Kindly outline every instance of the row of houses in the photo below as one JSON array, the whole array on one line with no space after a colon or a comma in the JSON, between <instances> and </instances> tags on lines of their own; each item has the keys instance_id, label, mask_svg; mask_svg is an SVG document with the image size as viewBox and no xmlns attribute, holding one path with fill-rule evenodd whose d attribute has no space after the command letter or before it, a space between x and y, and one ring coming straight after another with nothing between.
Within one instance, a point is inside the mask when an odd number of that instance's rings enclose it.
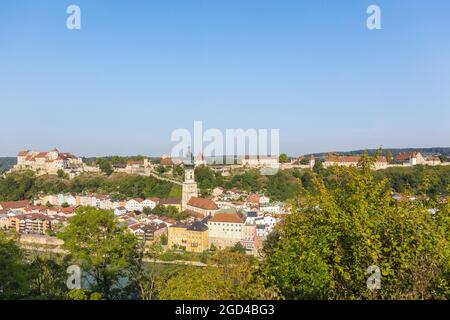
<instances>
[{"instance_id":1,"label":"row of houses","mask_svg":"<svg viewBox=\"0 0 450 320\"><path fill-rule=\"evenodd\" d=\"M43 206L36 206L27 201L16 201L14 202L4 202L0 203L0 230L13 230L20 234L33 234L42 235L57 231L62 227L66 225L69 218L75 215L75 208L51 208Z\"/></svg>"},{"instance_id":2,"label":"row of houses","mask_svg":"<svg viewBox=\"0 0 450 320\"><path fill-rule=\"evenodd\" d=\"M68 219L76 214L75 207L52 207L33 205L28 201L17 201L13 202L0 202L0 230L13 230L20 234L25 234L46 235L55 233L68 224ZM119 223L126 226L139 240L146 241L156 241L163 235L167 235L167 227L176 223L175 220L165 217L159 217L155 215L145 215L138 211L126 211L117 215Z\"/></svg>"},{"instance_id":3,"label":"row of houses","mask_svg":"<svg viewBox=\"0 0 450 320\"><path fill-rule=\"evenodd\" d=\"M401 153L397 155L394 159L394 164L390 164L385 156L380 156L376 158L373 169L378 170L385 169L393 165L393 166L400 165L404 166L427 165L434 166L442 164L440 158L436 156L424 156L419 152L409 152L407 153ZM361 160L361 156L342 156L331 154L329 154L323 163L323 165L325 168L333 166L341 166L352 167L357 166L360 160Z\"/></svg>"},{"instance_id":4,"label":"row of houses","mask_svg":"<svg viewBox=\"0 0 450 320\"><path fill-rule=\"evenodd\" d=\"M187 251L200 253L212 247L222 249L234 246L239 243L244 247L247 253L255 255L258 253L261 243L273 229L278 220L270 215L262 216L258 216L256 212L251 212L244 214L234 209L228 208L219 210L214 216L208 217L201 220L196 220L190 224L178 223L168 228L168 244L170 248L181 248Z\"/></svg>"},{"instance_id":5,"label":"row of houses","mask_svg":"<svg viewBox=\"0 0 450 320\"><path fill-rule=\"evenodd\" d=\"M37 201L36 199L35 204L40 205L63 206L67 205L73 207L84 206L95 207L100 209L109 210L141 211L146 207L153 209L158 205L169 206L173 206L180 210L181 210L181 203L179 199L162 199L155 197L144 199L140 198L136 198L125 200L113 200L110 196L97 194L80 195L62 194L58 194L56 195L49 195L41 196Z\"/></svg>"},{"instance_id":6,"label":"row of houses","mask_svg":"<svg viewBox=\"0 0 450 320\"><path fill-rule=\"evenodd\" d=\"M412 152L408 153L401 153L395 157L395 161L402 164L407 166L422 165L431 165L433 166L442 164L441 163L441 161L439 157L435 156L424 156L419 152Z\"/></svg>"},{"instance_id":7,"label":"row of houses","mask_svg":"<svg viewBox=\"0 0 450 320\"><path fill-rule=\"evenodd\" d=\"M323 167L327 168L333 166L338 166L353 167L357 166L361 159L361 156L339 156L337 155L329 154L326 159L323 163ZM386 169L388 166L388 162L385 156L380 156L375 159L375 160L373 169L377 170Z\"/></svg>"},{"instance_id":8,"label":"row of houses","mask_svg":"<svg viewBox=\"0 0 450 320\"><path fill-rule=\"evenodd\" d=\"M219 210L226 208L232 208L244 212L250 212L256 210L263 213L280 214L285 214L286 212L284 203L280 202L271 202L269 198L255 194L249 194L246 201L234 201L224 200L228 198L219 196L217 197L207 198L191 197L186 206L186 212L192 216L201 219L208 217L214 217Z\"/></svg>"}]
</instances>

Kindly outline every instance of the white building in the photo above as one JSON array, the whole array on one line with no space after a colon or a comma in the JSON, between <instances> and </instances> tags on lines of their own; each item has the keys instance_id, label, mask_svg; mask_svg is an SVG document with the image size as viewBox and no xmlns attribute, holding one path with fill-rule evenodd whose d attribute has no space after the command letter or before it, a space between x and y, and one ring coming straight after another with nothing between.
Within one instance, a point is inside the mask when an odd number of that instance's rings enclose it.
<instances>
[{"instance_id":1,"label":"white building","mask_svg":"<svg viewBox=\"0 0 450 320\"><path fill-rule=\"evenodd\" d=\"M208 221L209 237L209 244L221 249L228 247L233 247L236 243L240 242L243 236L243 228L244 222L241 216L237 213L216 213L213 218Z\"/></svg>"},{"instance_id":2,"label":"white building","mask_svg":"<svg viewBox=\"0 0 450 320\"><path fill-rule=\"evenodd\" d=\"M135 199L131 199L126 202L125 204L125 208L129 211L143 211L143 209L147 207L151 209L153 209L157 206L159 202L159 198L150 198L146 199L136 198Z\"/></svg>"},{"instance_id":3,"label":"white building","mask_svg":"<svg viewBox=\"0 0 450 320\"><path fill-rule=\"evenodd\" d=\"M272 203L261 205L260 207L260 211L265 213L276 214L281 214L285 213L284 210L284 204L280 202L274 202L276 203Z\"/></svg>"}]
</instances>

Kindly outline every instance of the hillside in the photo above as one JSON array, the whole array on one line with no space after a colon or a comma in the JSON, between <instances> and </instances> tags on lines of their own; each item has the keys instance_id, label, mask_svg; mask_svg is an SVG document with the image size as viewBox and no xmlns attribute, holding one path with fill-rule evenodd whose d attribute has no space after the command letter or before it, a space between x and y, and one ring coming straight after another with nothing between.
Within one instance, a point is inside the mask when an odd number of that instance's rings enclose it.
<instances>
[{"instance_id":1,"label":"hillside","mask_svg":"<svg viewBox=\"0 0 450 320\"><path fill-rule=\"evenodd\" d=\"M401 153L414 152L419 152L425 155L437 155L437 156L441 155L449 157L450 155L450 147L433 147L429 148L389 148L383 149L383 152L390 152L395 156ZM351 151L347 151L343 152L335 151L333 152L342 155L358 155L362 154L365 150L355 150ZM316 157L322 157L326 156L329 152L324 152L320 153L315 153L311 155L314 155ZM369 155L373 155L379 149L368 149ZM306 156L310 156L311 154L309 154Z\"/></svg>"},{"instance_id":2,"label":"hillside","mask_svg":"<svg viewBox=\"0 0 450 320\"><path fill-rule=\"evenodd\" d=\"M0 173L2 173L8 170L12 167L17 163L17 161L15 157L0 157Z\"/></svg>"}]
</instances>

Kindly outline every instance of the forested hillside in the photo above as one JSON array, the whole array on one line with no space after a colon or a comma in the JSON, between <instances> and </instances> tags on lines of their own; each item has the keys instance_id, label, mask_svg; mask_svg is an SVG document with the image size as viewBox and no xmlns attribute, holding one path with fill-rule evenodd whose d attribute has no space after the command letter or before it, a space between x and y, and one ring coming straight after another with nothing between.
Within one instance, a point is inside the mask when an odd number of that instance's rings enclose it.
<instances>
[{"instance_id":1,"label":"forested hillside","mask_svg":"<svg viewBox=\"0 0 450 320\"><path fill-rule=\"evenodd\" d=\"M0 157L0 173L2 173L6 171L15 165L17 162L16 158L12 157Z\"/></svg>"}]
</instances>

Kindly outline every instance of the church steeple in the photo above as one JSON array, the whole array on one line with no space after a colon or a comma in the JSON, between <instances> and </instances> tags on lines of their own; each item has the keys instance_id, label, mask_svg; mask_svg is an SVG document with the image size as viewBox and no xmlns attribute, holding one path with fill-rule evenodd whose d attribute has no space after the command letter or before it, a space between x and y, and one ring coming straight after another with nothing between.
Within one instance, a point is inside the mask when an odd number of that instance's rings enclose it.
<instances>
[{"instance_id":1,"label":"church steeple","mask_svg":"<svg viewBox=\"0 0 450 320\"><path fill-rule=\"evenodd\" d=\"M184 162L185 176L185 180L182 186L182 209L183 211L187 209L187 204L192 197L198 197L198 191L197 184L195 181L194 171L195 167L192 153L189 146L188 152L186 156L187 160Z\"/></svg>"},{"instance_id":2,"label":"church steeple","mask_svg":"<svg viewBox=\"0 0 450 320\"><path fill-rule=\"evenodd\" d=\"M191 149L189 145L188 150L186 156L186 161L184 161L185 167L190 166L194 166L194 161L193 152L192 154Z\"/></svg>"}]
</instances>

